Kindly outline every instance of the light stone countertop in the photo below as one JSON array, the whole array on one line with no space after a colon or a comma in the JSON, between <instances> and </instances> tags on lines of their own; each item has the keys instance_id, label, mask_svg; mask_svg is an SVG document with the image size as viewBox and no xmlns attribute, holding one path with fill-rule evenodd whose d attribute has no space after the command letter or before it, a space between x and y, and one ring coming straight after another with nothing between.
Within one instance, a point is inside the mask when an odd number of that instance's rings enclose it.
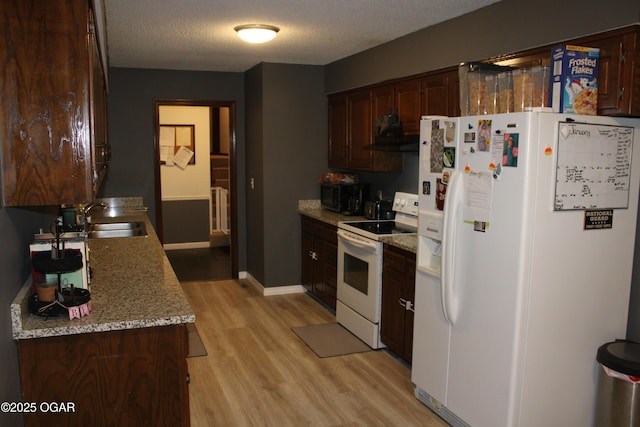
<instances>
[{"instance_id":1,"label":"light stone countertop","mask_svg":"<svg viewBox=\"0 0 640 427\"><path fill-rule=\"evenodd\" d=\"M298 203L298 212L303 215L319 220L332 225L337 226L339 221L355 221L366 220L366 218L359 216L347 216L321 208L319 200L300 200ZM394 235L383 237L380 240L385 244L397 247L413 253L417 252L417 235Z\"/></svg>"},{"instance_id":2,"label":"light stone countertop","mask_svg":"<svg viewBox=\"0 0 640 427\"><path fill-rule=\"evenodd\" d=\"M93 212L93 222L142 221L146 223L148 236L140 237L88 239L90 265L92 269L91 288L92 311L88 316L71 320L67 317L45 318L31 314L28 309L28 301L30 294L31 278L21 289L11 305L11 314L14 340L25 339L160 326L195 322L195 315L167 258L160 242L145 212L127 211L120 216L99 218L100 212Z\"/></svg>"}]
</instances>

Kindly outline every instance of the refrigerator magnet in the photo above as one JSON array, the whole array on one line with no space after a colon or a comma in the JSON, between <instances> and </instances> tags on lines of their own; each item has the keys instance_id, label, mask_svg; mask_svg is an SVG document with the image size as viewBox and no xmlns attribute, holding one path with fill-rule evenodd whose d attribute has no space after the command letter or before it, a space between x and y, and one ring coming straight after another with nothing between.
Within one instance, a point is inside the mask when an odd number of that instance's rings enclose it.
<instances>
[{"instance_id":1,"label":"refrigerator magnet","mask_svg":"<svg viewBox=\"0 0 640 427\"><path fill-rule=\"evenodd\" d=\"M519 134L515 133L505 133L504 136L503 148L502 159L502 166L513 167L517 167L518 156L518 152Z\"/></svg>"},{"instance_id":2,"label":"refrigerator magnet","mask_svg":"<svg viewBox=\"0 0 640 427\"><path fill-rule=\"evenodd\" d=\"M479 151L484 152L490 151L489 150L491 142L491 132L492 120L479 120L478 126L478 130L477 147Z\"/></svg>"},{"instance_id":3,"label":"refrigerator magnet","mask_svg":"<svg viewBox=\"0 0 640 427\"><path fill-rule=\"evenodd\" d=\"M584 230L607 229L612 228L614 209L586 209L584 215Z\"/></svg>"}]
</instances>

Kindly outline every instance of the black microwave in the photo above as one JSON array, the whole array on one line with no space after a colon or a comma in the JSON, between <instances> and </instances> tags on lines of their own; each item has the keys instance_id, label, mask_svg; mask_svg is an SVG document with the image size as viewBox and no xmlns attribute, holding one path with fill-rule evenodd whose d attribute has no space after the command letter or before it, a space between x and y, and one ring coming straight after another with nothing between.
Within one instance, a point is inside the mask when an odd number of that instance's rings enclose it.
<instances>
[{"instance_id":1,"label":"black microwave","mask_svg":"<svg viewBox=\"0 0 640 427\"><path fill-rule=\"evenodd\" d=\"M321 186L321 206L325 209L347 215L363 215L364 203L369 197L369 184L323 184Z\"/></svg>"}]
</instances>

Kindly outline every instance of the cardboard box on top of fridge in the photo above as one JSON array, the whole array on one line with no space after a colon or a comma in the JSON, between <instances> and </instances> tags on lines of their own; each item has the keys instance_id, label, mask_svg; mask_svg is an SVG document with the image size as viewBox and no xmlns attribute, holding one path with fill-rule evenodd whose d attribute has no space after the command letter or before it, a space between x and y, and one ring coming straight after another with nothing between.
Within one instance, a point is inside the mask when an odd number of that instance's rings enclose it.
<instances>
[{"instance_id":1,"label":"cardboard box on top of fridge","mask_svg":"<svg viewBox=\"0 0 640 427\"><path fill-rule=\"evenodd\" d=\"M570 113L588 115L597 115L598 81L599 49L572 45L565 45L552 50L552 111L562 113Z\"/></svg>"}]
</instances>

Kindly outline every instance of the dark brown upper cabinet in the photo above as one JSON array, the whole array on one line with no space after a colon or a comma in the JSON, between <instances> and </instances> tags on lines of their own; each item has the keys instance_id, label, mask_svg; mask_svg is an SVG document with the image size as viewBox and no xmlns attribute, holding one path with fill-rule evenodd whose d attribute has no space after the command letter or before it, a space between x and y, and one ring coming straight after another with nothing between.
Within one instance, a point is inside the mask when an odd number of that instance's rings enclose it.
<instances>
[{"instance_id":1,"label":"dark brown upper cabinet","mask_svg":"<svg viewBox=\"0 0 640 427\"><path fill-rule=\"evenodd\" d=\"M86 0L65 1L61 0L0 1L0 18L4 34L0 47L0 61L3 107L0 116L0 127L2 143L2 202L7 206L54 205L85 202L93 200L107 167L110 152L107 137L106 110L106 82L96 35L96 24L93 11L93 2Z\"/></svg>"}]
</instances>

